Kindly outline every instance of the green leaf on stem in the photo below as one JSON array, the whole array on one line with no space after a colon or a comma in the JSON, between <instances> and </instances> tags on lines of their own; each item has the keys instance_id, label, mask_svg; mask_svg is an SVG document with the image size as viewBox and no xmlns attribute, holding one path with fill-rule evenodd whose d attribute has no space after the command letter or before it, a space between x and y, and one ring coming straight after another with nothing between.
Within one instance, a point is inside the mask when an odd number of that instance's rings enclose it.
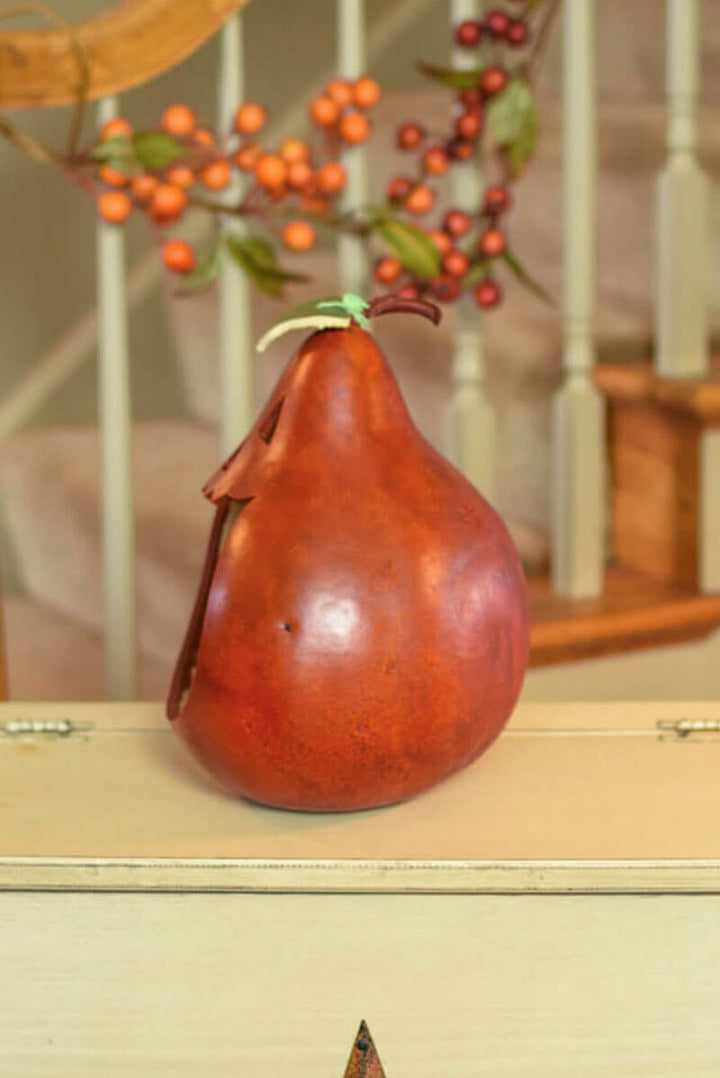
<instances>
[{"instance_id":1,"label":"green leaf on stem","mask_svg":"<svg viewBox=\"0 0 720 1078\"><path fill-rule=\"evenodd\" d=\"M501 256L517 279L545 302L555 306L557 301L528 273L513 253L507 250Z\"/></svg>"},{"instance_id":2,"label":"green leaf on stem","mask_svg":"<svg viewBox=\"0 0 720 1078\"><path fill-rule=\"evenodd\" d=\"M271 243L265 239L257 236L236 236L228 235L226 239L227 248L233 258L259 290L268 295L278 298L283 296L286 283L307 281L307 276L282 270L278 264L275 251Z\"/></svg>"},{"instance_id":3,"label":"green leaf on stem","mask_svg":"<svg viewBox=\"0 0 720 1078\"><path fill-rule=\"evenodd\" d=\"M510 81L505 90L490 101L487 109L488 129L491 138L503 152L508 164L512 179L516 178L534 154L536 148L539 131L539 116L532 89L528 81L522 78L515 78Z\"/></svg>"},{"instance_id":4,"label":"green leaf on stem","mask_svg":"<svg viewBox=\"0 0 720 1078\"><path fill-rule=\"evenodd\" d=\"M464 290L468 290L472 288L482 280L488 276L490 264L488 260L483 260L473 264L470 269L465 275L462 280Z\"/></svg>"},{"instance_id":5,"label":"green leaf on stem","mask_svg":"<svg viewBox=\"0 0 720 1078\"><path fill-rule=\"evenodd\" d=\"M401 261L406 270L415 275L424 278L435 277L440 271L440 252L428 235L419 227L388 216L378 216L372 222L372 230L376 233Z\"/></svg>"},{"instance_id":6,"label":"green leaf on stem","mask_svg":"<svg viewBox=\"0 0 720 1078\"><path fill-rule=\"evenodd\" d=\"M264 352L271 343L286 333L297 329L310 330L320 330L334 328L348 328L354 320L361 325L368 324L363 314L369 304L361 297L347 293L342 296L335 296L307 302L294 307L265 333L256 346L259 353Z\"/></svg>"},{"instance_id":7,"label":"green leaf on stem","mask_svg":"<svg viewBox=\"0 0 720 1078\"><path fill-rule=\"evenodd\" d=\"M187 152L185 148L169 134L161 131L141 131L134 134L132 138L132 149L137 160L145 169L153 170L166 168Z\"/></svg>"},{"instance_id":8,"label":"green leaf on stem","mask_svg":"<svg viewBox=\"0 0 720 1078\"><path fill-rule=\"evenodd\" d=\"M128 172L136 163L136 159L131 142L124 136L115 136L99 143L92 149L92 158L101 165L121 171Z\"/></svg>"},{"instance_id":9,"label":"green leaf on stem","mask_svg":"<svg viewBox=\"0 0 720 1078\"><path fill-rule=\"evenodd\" d=\"M428 77L444 86L459 90L465 90L474 89L478 84L484 68L478 68L467 70L460 70L438 66L420 62L417 66L420 71Z\"/></svg>"}]
</instances>

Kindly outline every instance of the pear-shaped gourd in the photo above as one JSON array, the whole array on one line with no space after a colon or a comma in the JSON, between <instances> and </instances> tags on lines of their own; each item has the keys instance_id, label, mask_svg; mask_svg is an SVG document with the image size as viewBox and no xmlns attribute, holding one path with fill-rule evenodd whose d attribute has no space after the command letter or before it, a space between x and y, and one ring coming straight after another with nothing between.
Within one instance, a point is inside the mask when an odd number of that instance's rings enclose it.
<instances>
[{"instance_id":1,"label":"pear-shaped gourd","mask_svg":"<svg viewBox=\"0 0 720 1078\"><path fill-rule=\"evenodd\" d=\"M170 692L167 713L199 762L226 786L258 802L289 809L331 811L354 810L401 801L424 790L471 762L497 737L516 702L528 661L528 621L523 573L508 532L492 506L417 432L383 353L366 331L355 325L313 333L289 364L261 416L245 441L204 488L218 509L197 600Z\"/></svg>"}]
</instances>

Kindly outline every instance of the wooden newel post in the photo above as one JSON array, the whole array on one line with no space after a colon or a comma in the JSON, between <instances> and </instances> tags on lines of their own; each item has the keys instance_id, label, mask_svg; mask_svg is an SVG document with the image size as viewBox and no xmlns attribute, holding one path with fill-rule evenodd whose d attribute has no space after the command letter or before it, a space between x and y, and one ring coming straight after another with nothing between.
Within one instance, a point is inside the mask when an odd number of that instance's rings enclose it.
<instances>
[{"instance_id":1,"label":"wooden newel post","mask_svg":"<svg viewBox=\"0 0 720 1078\"><path fill-rule=\"evenodd\" d=\"M559 594L573 598L592 597L602 590L604 563L605 477L604 404L592 381L595 359L594 326L596 222L596 153L594 0L565 0L563 7L564 29L564 104L563 109L564 207L563 383L554 403L553 450L553 585Z\"/></svg>"},{"instance_id":2,"label":"wooden newel post","mask_svg":"<svg viewBox=\"0 0 720 1078\"><path fill-rule=\"evenodd\" d=\"M254 377L250 285L241 268L230 258L225 258L219 282L219 337L221 394L220 409L220 431L222 454L229 455L250 430L254 416ZM221 60L218 108L218 128L223 135L231 130L235 113L244 96L244 64L242 15L236 14L228 20L221 33ZM226 235L242 235L245 231L245 224L236 218L225 218L221 226ZM236 175L224 197L230 202L236 201L242 192L243 181Z\"/></svg>"},{"instance_id":3,"label":"wooden newel post","mask_svg":"<svg viewBox=\"0 0 720 1078\"><path fill-rule=\"evenodd\" d=\"M490 500L494 500L496 441L495 414L485 394L485 366L482 329L482 316L471 296L463 296L455 306L455 329L452 379L453 389L446 420L446 439L447 455L477 488ZM454 165L452 175L453 204L473 214L477 212L482 190L482 178L476 160ZM451 25L480 16L483 5L477 0L450 0ZM452 65L457 68L475 68L479 58L473 49L453 48Z\"/></svg>"},{"instance_id":4,"label":"wooden newel post","mask_svg":"<svg viewBox=\"0 0 720 1078\"><path fill-rule=\"evenodd\" d=\"M697 161L697 123L696 114L699 79L700 40L699 33L700 9L699 0L667 0L667 160L657 182L657 274L656 307L657 363L659 373L669 377L700 377L708 372L707 272L708 266L708 182Z\"/></svg>"},{"instance_id":5,"label":"wooden newel post","mask_svg":"<svg viewBox=\"0 0 720 1078\"><path fill-rule=\"evenodd\" d=\"M337 0L337 64L339 77L354 81L367 70L364 0ZM358 237L341 235L338 240L338 252L341 287L345 291L365 296L369 285L367 261L362 241ZM360 145L348 148L342 153L342 160L347 172L347 184L342 197L342 208L347 211L366 205L368 198L367 154L365 147Z\"/></svg>"},{"instance_id":6,"label":"wooden newel post","mask_svg":"<svg viewBox=\"0 0 720 1078\"><path fill-rule=\"evenodd\" d=\"M132 479L132 424L125 265L124 233L114 225L99 222L97 228L98 349L99 369L99 413L102 450L102 514L107 697L114 700L129 700L134 697L136 676L136 632L134 530ZM97 106L100 125L117 115L117 101L107 97Z\"/></svg>"}]
</instances>

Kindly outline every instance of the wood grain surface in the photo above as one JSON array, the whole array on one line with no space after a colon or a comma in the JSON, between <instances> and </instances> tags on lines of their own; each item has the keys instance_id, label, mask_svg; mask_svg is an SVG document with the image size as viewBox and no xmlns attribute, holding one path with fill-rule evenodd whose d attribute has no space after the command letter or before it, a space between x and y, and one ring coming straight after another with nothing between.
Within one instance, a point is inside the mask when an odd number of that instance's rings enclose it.
<instances>
[{"instance_id":1,"label":"wood grain surface","mask_svg":"<svg viewBox=\"0 0 720 1078\"><path fill-rule=\"evenodd\" d=\"M73 37L86 56L89 72L88 100L118 93L146 82L175 66L194 52L220 28L230 15L244 6L249 0L121 0L94 17L72 27ZM77 100L79 80L78 62L70 33L61 29L32 29L0 32L0 109L68 105Z\"/></svg>"}]
</instances>

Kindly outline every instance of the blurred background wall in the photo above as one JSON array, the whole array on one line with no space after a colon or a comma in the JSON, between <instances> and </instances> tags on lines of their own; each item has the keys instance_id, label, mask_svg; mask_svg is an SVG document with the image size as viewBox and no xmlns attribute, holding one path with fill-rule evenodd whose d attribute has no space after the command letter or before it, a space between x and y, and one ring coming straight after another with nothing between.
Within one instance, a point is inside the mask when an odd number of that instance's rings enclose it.
<instances>
[{"instance_id":1,"label":"blurred background wall","mask_svg":"<svg viewBox=\"0 0 720 1078\"><path fill-rule=\"evenodd\" d=\"M660 0L599 0L600 175L598 344L602 355L614 358L648 353L652 334L653 182L663 158L664 3ZM4 210L0 254L0 395L2 401L94 304L94 216L85 194L0 142L0 199ZM559 333L558 315L512 284L507 307L487 321L490 391L502 415L499 509L530 531L530 541L542 545L547 519L549 399L558 373ZM212 296L173 302L159 285L133 309L131 327L135 419L209 426L213 406L194 397L187 379L213 387ZM278 117L299 94L319 86L335 42L334 5L328 0L252 0L245 14L249 61L248 92ZM535 698L648 697L712 697L715 693L720 641L716 637L707 643L533 672L525 692ZM450 46L446 2L417 0L417 16L397 44L370 66L386 91L372 148L376 190L402 164L392 147L392 130L401 118L442 118L448 99L442 90L429 89L413 65L418 58L444 63ZM559 34L555 33L540 80L544 127L538 161L518 187L518 207L512 223L514 245L534 274L556 293L560 284ZM26 583L2 494L3 451L16 488L26 482L16 462L31 459L33 431L90 430L96 419L96 375L93 355L34 416L16 446L0 452L0 557L6 597L23 599ZM17 674L14 695L31 695L40 675L31 658L44 631L48 638L43 668L60 683L73 651L100 659L98 628L84 609L68 610L50 594L41 605L40 619L20 603L8 626L9 646ZM440 441L441 405L449 392L448 329L434 340L388 329L383 337L419 424L433 441ZM123 111L137 126L152 126L170 101L186 100L208 119L214 112L218 47L214 40L179 68L124 97ZM720 166L720 4L705 0L701 126L703 161L714 179ZM52 145L61 146L69 120L68 110L18 114L15 119ZM55 480L72 495L73 476L64 476L52 441L36 442L35 470L44 454L44 476L31 478L39 492ZM152 241L142 221L132 221L128 229L128 256L131 267L152 251ZM206 518L200 505L197 530L188 532L187 579L191 582L201 555ZM59 0L56 7L71 20L87 17L103 6L88 0ZM155 654L145 693L160 694L169 668L166 659ZM68 693L101 694L101 677L87 683L79 676L61 683ZM332 264L322 251L316 256L317 292L332 286ZM369 26L386 16L394 0L366 0ZM261 302L254 311L257 333L275 317L271 304ZM259 398L271 380L283 357L277 356L259 373ZM190 462L184 475L192 499L204 474ZM718 260L714 258L713 321L717 321ZM212 441L202 442L209 464L213 458ZM163 515L161 486L155 514ZM183 438L182 428L172 427L173 437ZM713 234L720 240L715 212Z\"/></svg>"}]
</instances>

